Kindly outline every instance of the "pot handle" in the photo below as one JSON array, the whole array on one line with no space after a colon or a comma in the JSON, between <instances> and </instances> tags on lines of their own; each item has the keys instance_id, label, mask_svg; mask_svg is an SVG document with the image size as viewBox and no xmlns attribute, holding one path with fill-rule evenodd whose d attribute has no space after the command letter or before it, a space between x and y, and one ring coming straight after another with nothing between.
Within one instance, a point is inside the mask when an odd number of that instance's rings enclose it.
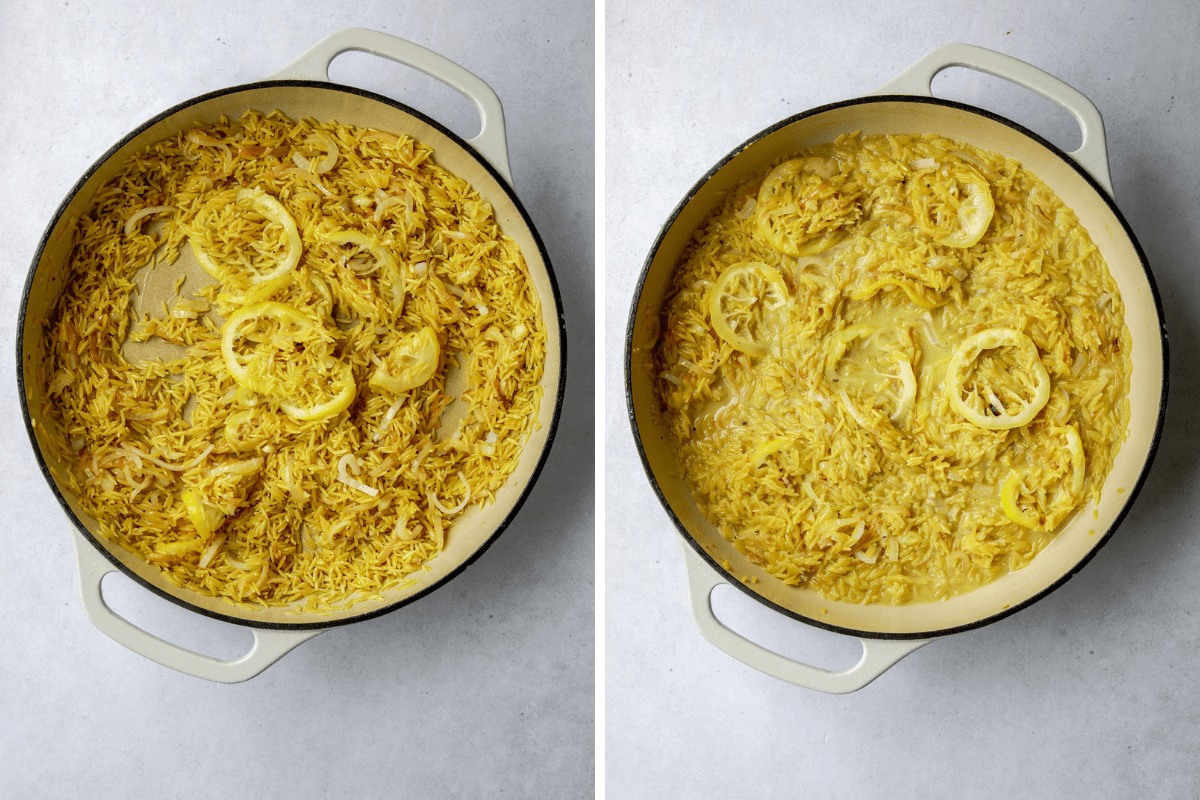
<instances>
[{"instance_id":1,"label":"pot handle","mask_svg":"<svg viewBox=\"0 0 1200 800\"><path fill-rule=\"evenodd\" d=\"M1074 117L1082 131L1082 142L1079 148L1068 155L1092 175L1111 197L1113 189L1102 118L1096 106L1082 93L1049 73L1011 56L973 45L955 43L936 47L895 78L872 93L876 95L893 94L906 94L932 97L931 84L934 77L945 68L956 66L971 69L1009 81L1036 93L1065 109Z\"/></svg>"},{"instance_id":2,"label":"pot handle","mask_svg":"<svg viewBox=\"0 0 1200 800\"><path fill-rule=\"evenodd\" d=\"M238 683L256 676L288 652L303 642L321 633L324 629L294 631L290 630L253 629L254 645L247 654L235 660L225 661L189 650L156 637L115 613L104 600L100 582L106 574L118 571L78 531L74 531L75 548L80 577L80 587L84 608L91 622L102 632L134 652L167 667L186 674L220 683Z\"/></svg>"},{"instance_id":3,"label":"pot handle","mask_svg":"<svg viewBox=\"0 0 1200 800\"><path fill-rule=\"evenodd\" d=\"M431 50L403 39L365 28L345 28L329 35L285 67L271 75L268 79L288 79L330 82L328 66L337 55L351 50L364 52L414 68L450 86L473 102L481 118L481 131L475 138L467 140L500 174L511 187L513 182L509 160L503 111L499 98L489 85L473 73L451 60Z\"/></svg>"},{"instance_id":4,"label":"pot handle","mask_svg":"<svg viewBox=\"0 0 1200 800\"><path fill-rule=\"evenodd\" d=\"M687 542L682 541L693 616L704 637L729 655L746 665L779 679L807 688L834 694L844 694L863 688L905 656L933 640L932 639L904 640L859 639L863 649L863 656L853 667L841 672L834 672L804 664L782 656L746 639L720 622L712 611L711 593L717 586L728 583L703 560Z\"/></svg>"}]
</instances>

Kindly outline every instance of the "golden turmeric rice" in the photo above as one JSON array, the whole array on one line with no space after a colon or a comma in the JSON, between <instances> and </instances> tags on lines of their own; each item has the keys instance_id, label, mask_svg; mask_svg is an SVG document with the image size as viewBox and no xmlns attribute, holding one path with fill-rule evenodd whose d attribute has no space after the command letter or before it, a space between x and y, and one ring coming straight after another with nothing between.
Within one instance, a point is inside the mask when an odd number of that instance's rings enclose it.
<instances>
[{"instance_id":1,"label":"golden turmeric rice","mask_svg":"<svg viewBox=\"0 0 1200 800\"><path fill-rule=\"evenodd\" d=\"M698 230L684 251L662 311L654 361L656 388L687 480L703 513L748 559L787 584L812 588L829 600L892 604L944 598L978 587L1030 562L1070 517L1097 499L1128 426L1129 337L1122 299L1102 257L1073 212L1042 182L1013 159L934 135L853 135L800 153L739 186Z\"/></svg>"},{"instance_id":2,"label":"golden turmeric rice","mask_svg":"<svg viewBox=\"0 0 1200 800\"><path fill-rule=\"evenodd\" d=\"M105 537L156 565L171 583L238 604L316 610L348 606L408 581L443 550L456 518L470 506L491 502L514 468L536 421L547 339L540 304L518 245L500 230L491 208L467 183L436 164L431 148L406 136L254 111L160 141L134 157L98 194L76 228L67 285L44 331L53 458L74 468L61 479ZM169 298L152 308L145 288L171 275ZM171 271L184 248L203 270Z\"/></svg>"}]
</instances>

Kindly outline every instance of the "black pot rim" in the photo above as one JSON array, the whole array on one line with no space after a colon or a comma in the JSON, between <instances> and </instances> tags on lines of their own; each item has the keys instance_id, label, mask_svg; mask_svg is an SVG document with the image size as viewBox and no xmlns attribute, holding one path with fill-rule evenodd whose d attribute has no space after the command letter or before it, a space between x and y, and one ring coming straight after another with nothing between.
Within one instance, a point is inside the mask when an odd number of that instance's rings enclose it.
<instances>
[{"instance_id":1,"label":"black pot rim","mask_svg":"<svg viewBox=\"0 0 1200 800\"><path fill-rule=\"evenodd\" d=\"M990 111L956 101L912 95L877 95L855 98L815 107L786 118L753 135L723 157L695 183L678 203L657 235L643 266L632 301L625 336L624 372L627 413L638 455L653 491L683 540L728 583L758 602L781 614L817 628L854 637L889 640L912 640L938 638L979 628L999 621L1022 610L1049 595L1082 569L1110 539L1130 510L1146 481L1157 451L1165 421L1168 392L1168 338L1161 298L1146 256L1130 226L1107 191L1082 167L1060 148L1022 125ZM1158 321L1162 352L1162 384L1155 429L1140 473L1113 522L1086 554L1058 579L1022 602L967 624L929 631L902 633L866 631L834 625L799 614L767 599L727 571L701 545L673 511L654 475L642 442L632 398L632 356L634 327L643 290L654 259L666 235L686 206L716 173L749 146L798 121L843 107L897 102L943 106L978 115L1002 124L1028 137L1052 152L1081 176L1109 208L1136 252L1150 289Z\"/></svg>"},{"instance_id":2,"label":"black pot rim","mask_svg":"<svg viewBox=\"0 0 1200 800\"><path fill-rule=\"evenodd\" d=\"M485 552L511 524L529 496L546 463L556 434L564 403L567 372L567 348L566 325L561 294L546 248L530 216L505 178L472 145L440 123L408 105L367 90L325 81L268 79L224 88L203 94L177 104L144 122L111 147L84 172L55 211L37 246L21 297L17 322L16 349L17 387L24 424L40 470L70 522L87 541L121 572L155 594L198 614L245 627L282 630L320 630L379 617L416 601L443 586L461 573ZM91 534L74 513L53 477L38 445L27 400L23 366L24 356L23 341L28 303L38 266L49 239L68 207L91 177L133 139L157 123L181 111L219 97L247 91L285 87L296 87L345 93L387 105L406 113L433 127L471 155L496 181L520 215L535 243L551 287L560 340L560 373L546 439L534 469L511 510L481 546L442 578L409 596L372 610L335 619L312 614L297 614L298 621L282 623L241 618L198 606L145 580L128 568Z\"/></svg>"}]
</instances>

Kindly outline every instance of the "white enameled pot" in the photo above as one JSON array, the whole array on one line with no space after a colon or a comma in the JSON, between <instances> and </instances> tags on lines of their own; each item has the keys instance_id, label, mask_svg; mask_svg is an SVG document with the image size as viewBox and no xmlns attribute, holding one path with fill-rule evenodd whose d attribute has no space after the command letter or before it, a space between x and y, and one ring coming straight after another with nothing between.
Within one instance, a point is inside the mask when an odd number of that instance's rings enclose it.
<instances>
[{"instance_id":1,"label":"white enameled pot","mask_svg":"<svg viewBox=\"0 0 1200 800\"><path fill-rule=\"evenodd\" d=\"M513 520L546 461L560 414L565 388L565 326L558 287L544 247L531 220L513 190L502 107L495 93L483 80L445 57L405 40L359 27L333 33L285 68L264 80L209 93L171 108L137 128L102 156L71 190L44 233L24 288L17 337L17 374L23 413L38 464L73 525L84 607L91 621L104 633L134 651L176 670L215 681L231 683L252 678L300 643L334 626L364 620L395 610L441 587L478 558ZM433 147L437 163L469 182L493 208L500 227L520 245L541 304L548 340L538 424L528 438L516 469L491 505L471 509L455 522L445 550L428 564L415 586L394 589L344 610L317 614L293 609L248 609L172 585L153 566L99 536L96 525L54 475L67 467L51 462L39 441L45 427L39 424L47 393L37 378L43 321L49 317L63 286L74 226L97 190L118 172L128 157L150 144L225 115L234 119L251 109L267 112L277 108L293 119L310 118L406 134ZM250 652L227 662L194 652L154 636L114 612L104 601L101 582L105 574L119 570L154 592L197 613L251 628L255 640ZM327 68L335 56L354 49L415 68L449 85L475 103L483 128L475 138L466 141L415 109L373 93L330 82ZM200 273L185 247L175 269Z\"/></svg>"},{"instance_id":2,"label":"white enameled pot","mask_svg":"<svg viewBox=\"0 0 1200 800\"><path fill-rule=\"evenodd\" d=\"M1148 473L1165 416L1167 389L1167 339L1160 299L1143 252L1114 201L1101 115L1084 95L1048 73L1006 55L970 45L950 44L931 51L893 80L868 96L811 109L777 123L735 148L692 187L664 225L647 258L632 305L626 336L626 391L630 423L649 481L681 536L694 618L706 638L736 659L783 680L825 692L842 693L860 689L912 651L937 638L989 624L1029 606L1073 576L1111 536L1128 511ZM893 606L832 603L812 590L786 586L742 555L701 515L683 478L667 430L656 417L653 372L646 368L662 303L686 241L723 198L746 178L808 146L827 142L856 130L865 134L934 133L1017 159L1053 189L1077 214L1104 256L1126 304L1126 321L1132 336L1129 430L1097 503L1081 510L1028 566L978 590L940 602ZM860 661L845 672L826 671L771 652L726 626L712 613L711 592L720 584L731 584L771 609L812 625L858 638L864 650ZM950 66L966 67L1005 79L1040 94L1070 112L1082 129L1082 145L1069 154L1014 122L978 108L932 97L930 84L937 73ZM759 579L754 584L739 580L740 575Z\"/></svg>"}]
</instances>

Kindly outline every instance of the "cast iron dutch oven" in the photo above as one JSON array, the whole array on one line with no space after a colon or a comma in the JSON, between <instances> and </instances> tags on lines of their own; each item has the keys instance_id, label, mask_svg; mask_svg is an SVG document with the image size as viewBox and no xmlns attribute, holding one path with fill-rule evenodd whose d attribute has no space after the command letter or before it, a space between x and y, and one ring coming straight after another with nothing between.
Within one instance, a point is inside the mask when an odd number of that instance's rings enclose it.
<instances>
[{"instance_id":1,"label":"cast iron dutch oven","mask_svg":"<svg viewBox=\"0 0 1200 800\"><path fill-rule=\"evenodd\" d=\"M714 166L684 197L662 229L648 257L636 291L627 329L625 366L628 411L638 449L651 485L682 537L693 614L703 634L718 647L752 667L797 685L837 693L860 689L907 654L934 639L995 622L1038 601L1079 571L1111 536L1129 510L1148 473L1164 419L1167 391L1167 338L1159 296L1145 256L1114 201L1101 115L1086 97L1062 81L1017 59L974 46L955 44L938 47L873 94L812 109L779 122L749 139ZM644 369L669 281L688 237L735 185L801 149L851 133L934 133L1016 158L1048 184L1078 216L1102 252L1126 304L1126 321L1132 336L1129 430L1093 515L1090 506L1063 527L1052 544L1028 566L978 590L940 602L895 606L830 603L811 589L788 587L745 558L702 516L679 472L667 430L652 413L656 402L651 370ZM862 659L845 672L826 671L776 654L741 636L718 620L711 609L711 590L725 582L772 609L803 622L861 639ZM979 108L932 97L930 87L935 74L951 65L965 67L1006 79L1044 96L1070 112L1082 129L1082 145L1069 154L1014 122ZM738 576L758 577L757 583L744 583Z\"/></svg>"},{"instance_id":2,"label":"cast iron dutch oven","mask_svg":"<svg viewBox=\"0 0 1200 800\"><path fill-rule=\"evenodd\" d=\"M95 626L132 650L179 671L222 682L237 682L253 677L295 646L331 627L368 619L404 606L450 581L491 545L517 514L546 460L560 414L565 384L565 331L560 294L544 246L513 189L501 103L490 87L463 67L418 45L371 30L352 28L335 32L269 79L216 91L187 101L156 116L123 138L84 174L59 207L41 241L23 292L17 339L18 381L23 413L38 463L73 525L85 609ZM469 182L494 209L499 225L520 245L540 299L548 340L538 425L528 439L518 465L494 503L472 511L457 520L444 552L431 561L416 586L395 589L341 611L317 614L291 609L246 609L169 584L153 566L100 537L94 520L82 512L72 494L54 478L65 466L51 462L39 441L44 428L39 422L47 393L36 377L42 322L50 315L64 283L74 223L87 208L96 190L117 173L128 157L152 143L225 115L235 119L251 108L265 113L277 108L294 119L311 118L406 134L433 147L438 163ZM106 606L101 589L102 576L118 569L148 589L194 612L252 628L255 642L249 654L225 662L166 642L135 626ZM412 67L444 82L472 100L482 120L479 136L466 141L420 112L383 96L330 82L327 68L334 57L349 50L362 51ZM185 251L177 264L189 261Z\"/></svg>"}]
</instances>

